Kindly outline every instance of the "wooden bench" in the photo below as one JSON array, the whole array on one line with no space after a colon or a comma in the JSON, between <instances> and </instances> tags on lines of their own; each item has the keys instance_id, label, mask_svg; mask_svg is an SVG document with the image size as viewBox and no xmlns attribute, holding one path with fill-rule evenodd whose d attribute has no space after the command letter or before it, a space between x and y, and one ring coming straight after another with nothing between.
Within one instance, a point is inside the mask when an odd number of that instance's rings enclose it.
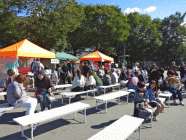
<instances>
[{"instance_id":1,"label":"wooden bench","mask_svg":"<svg viewBox=\"0 0 186 140\"><path fill-rule=\"evenodd\" d=\"M142 129L140 127L144 119L134 117L126 115L125 115L107 127L90 138L87 140L124 140L130 137L134 138L135 137L130 136L133 132L139 128L139 140L140 140L141 136L140 130ZM137 139L136 137L135 139Z\"/></svg>"},{"instance_id":2,"label":"wooden bench","mask_svg":"<svg viewBox=\"0 0 186 140\"><path fill-rule=\"evenodd\" d=\"M113 99L119 98L118 102L119 101L120 103L120 97L125 96L127 96L127 105L128 103L128 96L130 93L131 92L121 91L122 90L114 92L104 95L103 95L96 97L92 98L96 100L96 110L101 110L103 109L99 109L97 106L98 102L103 101L105 104L105 114L107 111L107 105L108 101L112 100Z\"/></svg>"},{"instance_id":3,"label":"wooden bench","mask_svg":"<svg viewBox=\"0 0 186 140\"><path fill-rule=\"evenodd\" d=\"M61 103L64 104L66 103L64 103L64 99L66 96L69 100L69 105L71 102L71 98L75 97L77 95L85 94L86 92L88 98L88 93L91 92L93 92L93 96L95 97L95 93L97 90L98 89L94 89L92 90L83 91L77 92L70 92L72 91L68 92L60 93L58 94L62 95Z\"/></svg>"},{"instance_id":4,"label":"wooden bench","mask_svg":"<svg viewBox=\"0 0 186 140\"><path fill-rule=\"evenodd\" d=\"M89 106L91 105L79 102L78 102L75 103L66 105L61 107L55 108L41 112L31 115L22 116L22 117L15 118L12 120L19 124L22 128L22 137L24 137L28 139L28 137L24 135L24 127L27 126L31 125L31 140L33 140L33 130L35 130L34 126L32 125L40 123L54 119L59 118L62 116L75 112L75 116L74 119L78 117L76 117L76 112L83 110L84 110L84 122L86 122L86 108L91 107Z\"/></svg>"}]
</instances>

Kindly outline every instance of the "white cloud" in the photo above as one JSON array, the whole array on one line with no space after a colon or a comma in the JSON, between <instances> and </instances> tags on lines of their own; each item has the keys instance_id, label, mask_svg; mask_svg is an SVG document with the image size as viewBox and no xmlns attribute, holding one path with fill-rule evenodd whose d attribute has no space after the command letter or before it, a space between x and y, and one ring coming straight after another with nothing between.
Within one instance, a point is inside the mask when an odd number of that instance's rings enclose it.
<instances>
[{"instance_id":1,"label":"white cloud","mask_svg":"<svg viewBox=\"0 0 186 140\"><path fill-rule=\"evenodd\" d=\"M156 7L152 6L147 8L143 11L146 12L146 11L149 12L156 10Z\"/></svg>"},{"instance_id":2,"label":"white cloud","mask_svg":"<svg viewBox=\"0 0 186 140\"><path fill-rule=\"evenodd\" d=\"M127 8L125 12L126 13L128 14L132 12L140 12L139 8L135 7L137 8L134 8L130 9L132 8Z\"/></svg>"}]
</instances>

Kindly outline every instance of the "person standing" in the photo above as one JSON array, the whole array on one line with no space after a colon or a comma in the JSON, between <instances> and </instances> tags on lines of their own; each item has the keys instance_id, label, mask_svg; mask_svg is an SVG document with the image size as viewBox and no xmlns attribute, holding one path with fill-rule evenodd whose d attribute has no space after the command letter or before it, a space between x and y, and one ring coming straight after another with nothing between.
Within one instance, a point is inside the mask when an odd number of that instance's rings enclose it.
<instances>
[{"instance_id":1,"label":"person standing","mask_svg":"<svg viewBox=\"0 0 186 140\"><path fill-rule=\"evenodd\" d=\"M139 71L139 67L138 69L139 64L140 63L136 62L132 69L132 74L133 74L138 71Z\"/></svg>"},{"instance_id":2,"label":"person standing","mask_svg":"<svg viewBox=\"0 0 186 140\"><path fill-rule=\"evenodd\" d=\"M53 74L53 83L56 85L58 85L58 80L59 82L58 77L58 68L55 68Z\"/></svg>"},{"instance_id":3,"label":"person standing","mask_svg":"<svg viewBox=\"0 0 186 140\"><path fill-rule=\"evenodd\" d=\"M86 78L87 76L87 74L90 69L88 63L88 61L85 61L85 63L83 67L83 74Z\"/></svg>"},{"instance_id":4,"label":"person standing","mask_svg":"<svg viewBox=\"0 0 186 140\"><path fill-rule=\"evenodd\" d=\"M63 84L67 83L66 82L66 79L68 71L68 67L66 66L64 62L62 62L62 65L60 73L60 78Z\"/></svg>"},{"instance_id":5,"label":"person standing","mask_svg":"<svg viewBox=\"0 0 186 140\"><path fill-rule=\"evenodd\" d=\"M70 63L69 59L66 59L68 69L67 76L68 84L71 84L71 79L72 67Z\"/></svg>"},{"instance_id":6,"label":"person standing","mask_svg":"<svg viewBox=\"0 0 186 140\"><path fill-rule=\"evenodd\" d=\"M72 75L73 75L72 79L73 81L76 75L77 66L76 63L77 63L76 58L73 62L72 67Z\"/></svg>"},{"instance_id":7,"label":"person standing","mask_svg":"<svg viewBox=\"0 0 186 140\"><path fill-rule=\"evenodd\" d=\"M36 62L34 64L33 62L32 68L34 75L34 80L35 82L38 76L39 71L44 70L44 65L40 62L38 58L36 58ZM36 85L36 84L35 83L35 85Z\"/></svg>"},{"instance_id":8,"label":"person standing","mask_svg":"<svg viewBox=\"0 0 186 140\"><path fill-rule=\"evenodd\" d=\"M33 74L33 66L32 68L33 65L36 61L35 57L33 61L31 64L31 71Z\"/></svg>"},{"instance_id":9,"label":"person standing","mask_svg":"<svg viewBox=\"0 0 186 140\"><path fill-rule=\"evenodd\" d=\"M83 68L85 64L84 61L80 61L79 69L81 73L82 75L83 73Z\"/></svg>"},{"instance_id":10,"label":"person standing","mask_svg":"<svg viewBox=\"0 0 186 140\"><path fill-rule=\"evenodd\" d=\"M181 62L180 65L181 65L180 68L180 74L181 80L184 76L185 70L185 66L184 62Z\"/></svg>"}]
</instances>

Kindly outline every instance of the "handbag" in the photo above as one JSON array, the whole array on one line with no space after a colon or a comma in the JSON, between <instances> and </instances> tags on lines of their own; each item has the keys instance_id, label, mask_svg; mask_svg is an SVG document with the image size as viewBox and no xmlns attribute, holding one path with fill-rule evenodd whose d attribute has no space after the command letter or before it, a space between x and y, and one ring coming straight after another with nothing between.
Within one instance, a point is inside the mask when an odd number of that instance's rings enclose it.
<instances>
[{"instance_id":1,"label":"handbag","mask_svg":"<svg viewBox=\"0 0 186 140\"><path fill-rule=\"evenodd\" d=\"M147 118L152 114L150 112L146 110L140 109L139 112L138 117L141 118Z\"/></svg>"},{"instance_id":2,"label":"handbag","mask_svg":"<svg viewBox=\"0 0 186 140\"><path fill-rule=\"evenodd\" d=\"M84 91L87 91L88 89L87 85L84 86Z\"/></svg>"}]
</instances>

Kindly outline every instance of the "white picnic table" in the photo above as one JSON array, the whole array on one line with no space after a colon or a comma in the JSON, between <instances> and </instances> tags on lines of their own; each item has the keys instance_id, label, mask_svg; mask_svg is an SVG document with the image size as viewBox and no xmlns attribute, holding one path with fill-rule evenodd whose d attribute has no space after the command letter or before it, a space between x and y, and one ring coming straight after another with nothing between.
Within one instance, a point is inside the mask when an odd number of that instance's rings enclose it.
<instances>
[{"instance_id":1,"label":"white picnic table","mask_svg":"<svg viewBox=\"0 0 186 140\"><path fill-rule=\"evenodd\" d=\"M131 136L130 136L133 132L139 128L139 140L140 140L141 136L140 129L141 131L140 127L144 119L139 118L126 115L125 115L107 127L90 138L87 140L125 140L129 137L135 138ZM137 139L136 137L135 139Z\"/></svg>"},{"instance_id":2,"label":"white picnic table","mask_svg":"<svg viewBox=\"0 0 186 140\"><path fill-rule=\"evenodd\" d=\"M74 119L78 117L76 117L76 112L84 110L84 122L86 122L86 108L91 107L89 106L91 105L79 102L78 102L70 104L60 107L54 108L50 110L47 110L42 112L36 113L32 115L28 115L16 118L12 119L22 127L22 137L29 139L28 137L24 135L24 131L23 127L30 125L31 125L31 140L33 140L33 132L35 129L33 125L36 124L47 121L58 118L65 115L75 112L75 116Z\"/></svg>"},{"instance_id":3,"label":"white picnic table","mask_svg":"<svg viewBox=\"0 0 186 140\"><path fill-rule=\"evenodd\" d=\"M7 92L0 92L0 96L8 95L7 94Z\"/></svg>"},{"instance_id":4,"label":"white picnic table","mask_svg":"<svg viewBox=\"0 0 186 140\"><path fill-rule=\"evenodd\" d=\"M100 86L96 88L100 88L104 89L104 93L105 95L105 90L108 88L115 87L119 86L118 87L120 91L120 83L115 83L117 84L114 84L106 86Z\"/></svg>"},{"instance_id":5,"label":"white picnic table","mask_svg":"<svg viewBox=\"0 0 186 140\"><path fill-rule=\"evenodd\" d=\"M167 91L164 92L160 93L159 92L158 96L163 97L168 97L168 107L170 107L170 98L172 95L172 93Z\"/></svg>"},{"instance_id":6,"label":"white picnic table","mask_svg":"<svg viewBox=\"0 0 186 140\"><path fill-rule=\"evenodd\" d=\"M93 89L93 90L82 91L78 92L72 92L72 91L60 93L58 94L62 95L61 103L64 104L64 99L65 97L69 98L69 105L71 102L71 98L75 97L77 95L85 94L86 92L88 98L88 93L91 92L93 92L93 96L95 96L95 91L96 93L97 89Z\"/></svg>"},{"instance_id":7,"label":"white picnic table","mask_svg":"<svg viewBox=\"0 0 186 140\"><path fill-rule=\"evenodd\" d=\"M97 106L98 102L102 101L105 102L105 114L107 111L107 105L108 101L114 99L119 98L119 100L117 101L121 102L120 99L120 97L125 96L127 96L127 105L128 103L128 96L130 93L131 92L124 91L120 91L122 90L118 91L107 94L99 96L92 98L96 100L96 110L101 110L103 109L99 109Z\"/></svg>"},{"instance_id":8,"label":"white picnic table","mask_svg":"<svg viewBox=\"0 0 186 140\"><path fill-rule=\"evenodd\" d=\"M63 88L67 88L72 86L72 84L66 84L62 85L56 85L55 84L54 89Z\"/></svg>"}]
</instances>

